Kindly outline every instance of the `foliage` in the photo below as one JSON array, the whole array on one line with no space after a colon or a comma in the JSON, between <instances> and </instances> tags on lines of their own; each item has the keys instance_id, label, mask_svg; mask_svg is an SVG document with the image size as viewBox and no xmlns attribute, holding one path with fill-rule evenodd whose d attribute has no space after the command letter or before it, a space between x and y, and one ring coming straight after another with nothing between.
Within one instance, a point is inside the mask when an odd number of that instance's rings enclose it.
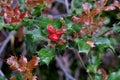
<instances>
[{"instance_id":1,"label":"foliage","mask_svg":"<svg viewBox=\"0 0 120 80\"><path fill-rule=\"evenodd\" d=\"M104 64L104 60L102 58L106 55L112 53L117 53L117 49L120 49L118 40L119 42L120 25L119 21L120 15L119 10L120 12L120 2L117 0L112 1L114 2L109 2L109 0L72 0L72 7L70 11L71 11L69 15L58 19L57 20L53 18L49 17L46 17L45 13L43 12L44 10L48 11L53 9L49 8L50 4L54 2L53 0L18 0L18 3L13 7L11 7L12 3L8 1L9 2L1 2L0 0L0 5L3 9L3 15L1 15L0 20L0 30L3 30L4 28L10 32L14 31L16 32L13 36L13 41L11 38L11 44L12 54L13 55L8 58L7 56L7 63L11 69L19 73L15 75L11 75L10 80L36 80L39 73L39 67L47 65L48 66L55 60L59 62L58 57L57 59L58 55L64 64L62 66L73 67L76 69L76 66L83 67L85 70L87 77L83 77L84 80L118 80L120 75L119 66L116 66L117 63L111 62L111 66L115 64L115 68L119 71L105 69L105 67L101 65ZM16 51L14 50L18 48L14 45L18 43L26 44L25 45L25 50L26 54L23 55L24 51L19 53L20 52ZM69 69L66 69L66 71L62 68L66 78L67 71L69 75L70 73ZM112 22L112 17L113 15L118 16L115 18L116 22ZM87 57L84 61L84 56L80 56L83 54L83 55L87 55ZM115 14L106 15L106 13L110 13L108 12L113 13ZM119 59L119 54L118 52L117 59ZM36 72L37 76L32 73ZM19 51L22 49L19 46ZM72 53L75 53L75 58ZM61 64L62 63L58 63L60 66L61 68ZM68 58L65 56L69 54ZM47 79L44 76L43 77L43 79ZM69 77L70 80L74 78ZM0 77L1 80L4 80L2 79L4 78ZM37 66L36 70L34 68ZM75 61L75 60L79 62L75 62ZM73 60L73 63L69 63L72 62ZM119 47L114 47L117 46ZM66 51L69 50L71 51ZM77 60L79 59L80 61ZM75 72L74 70L72 71Z\"/></svg>"}]
</instances>

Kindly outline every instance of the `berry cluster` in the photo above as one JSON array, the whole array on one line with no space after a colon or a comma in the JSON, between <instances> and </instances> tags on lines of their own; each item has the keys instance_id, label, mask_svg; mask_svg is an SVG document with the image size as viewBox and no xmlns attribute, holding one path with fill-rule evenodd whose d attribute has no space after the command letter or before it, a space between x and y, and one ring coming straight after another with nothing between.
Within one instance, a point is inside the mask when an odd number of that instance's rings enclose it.
<instances>
[{"instance_id":1,"label":"berry cluster","mask_svg":"<svg viewBox=\"0 0 120 80\"><path fill-rule=\"evenodd\" d=\"M49 39L54 42L60 41L59 40L63 33L64 32L63 29L60 29L56 30L56 29L53 25L49 24L47 27L47 31L49 32L48 39Z\"/></svg>"}]
</instances>

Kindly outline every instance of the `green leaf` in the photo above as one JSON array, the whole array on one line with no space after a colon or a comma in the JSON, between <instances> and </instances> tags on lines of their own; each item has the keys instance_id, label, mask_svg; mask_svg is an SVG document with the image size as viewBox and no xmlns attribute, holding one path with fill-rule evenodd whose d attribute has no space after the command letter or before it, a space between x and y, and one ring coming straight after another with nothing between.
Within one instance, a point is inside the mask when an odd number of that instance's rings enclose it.
<instances>
[{"instance_id":1,"label":"green leaf","mask_svg":"<svg viewBox=\"0 0 120 80\"><path fill-rule=\"evenodd\" d=\"M22 77L22 73L17 73L19 74L15 74L13 77L17 79L15 80L24 80L23 75Z\"/></svg>"},{"instance_id":2,"label":"green leaf","mask_svg":"<svg viewBox=\"0 0 120 80\"><path fill-rule=\"evenodd\" d=\"M1 76L0 75L0 80L5 80L5 78Z\"/></svg>"},{"instance_id":3,"label":"green leaf","mask_svg":"<svg viewBox=\"0 0 120 80\"><path fill-rule=\"evenodd\" d=\"M0 31L5 25L2 17L0 17Z\"/></svg>"},{"instance_id":4,"label":"green leaf","mask_svg":"<svg viewBox=\"0 0 120 80\"><path fill-rule=\"evenodd\" d=\"M93 80L103 80L103 78L102 74L100 74L96 73Z\"/></svg>"},{"instance_id":5,"label":"green leaf","mask_svg":"<svg viewBox=\"0 0 120 80\"><path fill-rule=\"evenodd\" d=\"M37 52L39 57L40 57L40 62L41 64L45 64L49 65L50 62L53 58L55 56L53 51L51 50L53 49L43 48L41 49Z\"/></svg>"},{"instance_id":6,"label":"green leaf","mask_svg":"<svg viewBox=\"0 0 120 80\"><path fill-rule=\"evenodd\" d=\"M95 37L93 39L95 43L95 45L96 45L100 48L104 49L105 48L109 48L113 50L114 53L115 51L112 45L111 44L110 40L107 38L103 38L99 37L101 38Z\"/></svg>"},{"instance_id":7,"label":"green leaf","mask_svg":"<svg viewBox=\"0 0 120 80\"><path fill-rule=\"evenodd\" d=\"M120 32L120 26L116 24L113 24L113 30L116 32Z\"/></svg>"},{"instance_id":8,"label":"green leaf","mask_svg":"<svg viewBox=\"0 0 120 80\"><path fill-rule=\"evenodd\" d=\"M86 40L78 38L76 39L75 40L75 41L78 46L79 52L88 53L89 52L91 48L86 42Z\"/></svg>"},{"instance_id":9,"label":"green leaf","mask_svg":"<svg viewBox=\"0 0 120 80\"><path fill-rule=\"evenodd\" d=\"M81 7L82 3L82 0L73 0L72 3L71 13L72 12L73 12L77 15L81 14L82 12L82 5Z\"/></svg>"},{"instance_id":10,"label":"green leaf","mask_svg":"<svg viewBox=\"0 0 120 80\"><path fill-rule=\"evenodd\" d=\"M112 72L112 73L108 75L108 80L120 80L120 70L116 72Z\"/></svg>"},{"instance_id":11,"label":"green leaf","mask_svg":"<svg viewBox=\"0 0 120 80\"><path fill-rule=\"evenodd\" d=\"M98 68L101 63L100 58L99 58L95 56L91 56L91 57L87 66L87 72L91 72L96 73Z\"/></svg>"},{"instance_id":12,"label":"green leaf","mask_svg":"<svg viewBox=\"0 0 120 80\"><path fill-rule=\"evenodd\" d=\"M23 10L25 9L25 0L18 0L20 5L20 9Z\"/></svg>"},{"instance_id":13,"label":"green leaf","mask_svg":"<svg viewBox=\"0 0 120 80\"><path fill-rule=\"evenodd\" d=\"M33 10L33 14L38 17L41 16L41 10L47 5L44 4L43 4L36 6Z\"/></svg>"},{"instance_id":14,"label":"green leaf","mask_svg":"<svg viewBox=\"0 0 120 80\"><path fill-rule=\"evenodd\" d=\"M34 53L36 49L35 42L34 43L33 38L31 34L26 34L25 39L25 41L27 49L30 53Z\"/></svg>"},{"instance_id":15,"label":"green leaf","mask_svg":"<svg viewBox=\"0 0 120 80\"><path fill-rule=\"evenodd\" d=\"M28 34L32 35L33 42L34 41L43 40L44 39L45 41L45 37L43 37L41 33L39 28L35 28L31 30L27 30L26 34Z\"/></svg>"},{"instance_id":16,"label":"green leaf","mask_svg":"<svg viewBox=\"0 0 120 80\"><path fill-rule=\"evenodd\" d=\"M5 28L6 28L10 31L17 30L20 26L20 24L5 24Z\"/></svg>"},{"instance_id":17,"label":"green leaf","mask_svg":"<svg viewBox=\"0 0 120 80\"><path fill-rule=\"evenodd\" d=\"M72 27L73 23L71 20L72 16L68 16L64 18L65 22L65 23L68 27L68 29Z\"/></svg>"},{"instance_id":18,"label":"green leaf","mask_svg":"<svg viewBox=\"0 0 120 80\"><path fill-rule=\"evenodd\" d=\"M46 29L46 28L48 24L52 24L54 27L59 28L61 27L61 23L60 20L53 20L55 21L48 19L50 18L43 17L41 17L37 20L39 20L39 25L41 29Z\"/></svg>"},{"instance_id":19,"label":"green leaf","mask_svg":"<svg viewBox=\"0 0 120 80\"><path fill-rule=\"evenodd\" d=\"M24 18L22 22L22 26L24 26L28 28L28 29L32 29L34 25L33 19L25 18Z\"/></svg>"},{"instance_id":20,"label":"green leaf","mask_svg":"<svg viewBox=\"0 0 120 80\"><path fill-rule=\"evenodd\" d=\"M73 35L73 32L78 32L79 33L81 27L82 27L80 23L76 23L76 24L71 25L73 26L68 26L67 30L70 32L72 32ZM71 22L71 24L72 24L72 23Z\"/></svg>"}]
</instances>

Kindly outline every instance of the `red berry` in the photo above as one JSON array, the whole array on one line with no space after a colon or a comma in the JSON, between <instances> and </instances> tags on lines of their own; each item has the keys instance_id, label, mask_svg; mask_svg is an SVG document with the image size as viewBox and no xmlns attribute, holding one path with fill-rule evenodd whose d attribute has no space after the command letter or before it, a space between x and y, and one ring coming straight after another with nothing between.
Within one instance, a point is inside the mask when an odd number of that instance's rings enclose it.
<instances>
[{"instance_id":1,"label":"red berry","mask_svg":"<svg viewBox=\"0 0 120 80\"><path fill-rule=\"evenodd\" d=\"M56 31L57 30L53 27L55 26L49 25L48 24L47 29L50 34L54 34Z\"/></svg>"},{"instance_id":2,"label":"red berry","mask_svg":"<svg viewBox=\"0 0 120 80\"><path fill-rule=\"evenodd\" d=\"M64 30L60 29L56 31L56 33L60 38L63 33L63 31Z\"/></svg>"},{"instance_id":3,"label":"red berry","mask_svg":"<svg viewBox=\"0 0 120 80\"><path fill-rule=\"evenodd\" d=\"M56 34L52 34L48 35L48 37L50 40L55 42L59 40L59 36Z\"/></svg>"}]
</instances>

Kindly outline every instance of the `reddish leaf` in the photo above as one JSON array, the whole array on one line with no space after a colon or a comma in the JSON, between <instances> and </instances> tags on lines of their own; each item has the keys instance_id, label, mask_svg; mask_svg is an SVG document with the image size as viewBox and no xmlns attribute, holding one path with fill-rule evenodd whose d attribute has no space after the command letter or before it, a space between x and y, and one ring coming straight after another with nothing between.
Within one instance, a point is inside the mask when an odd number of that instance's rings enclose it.
<instances>
[{"instance_id":1,"label":"reddish leaf","mask_svg":"<svg viewBox=\"0 0 120 80\"><path fill-rule=\"evenodd\" d=\"M11 57L7 59L7 63L11 66L9 67L13 69L14 70L18 70L16 71L22 72L25 80L36 80L37 77L32 75L32 71L34 67L38 65L39 61L39 57L35 56L33 56L33 58L29 61L26 60L28 59L24 56L21 56L19 60L19 62L16 56L11 56Z\"/></svg>"},{"instance_id":2,"label":"reddish leaf","mask_svg":"<svg viewBox=\"0 0 120 80\"><path fill-rule=\"evenodd\" d=\"M79 22L79 18L75 16L74 17L73 15L72 20L74 23L78 23Z\"/></svg>"},{"instance_id":3,"label":"reddish leaf","mask_svg":"<svg viewBox=\"0 0 120 80\"><path fill-rule=\"evenodd\" d=\"M76 32L74 32L73 35L74 35L73 39L76 39L78 37L78 33Z\"/></svg>"},{"instance_id":4,"label":"reddish leaf","mask_svg":"<svg viewBox=\"0 0 120 80\"><path fill-rule=\"evenodd\" d=\"M32 74L30 73L24 73L24 79L27 80L37 80L37 76L32 76Z\"/></svg>"},{"instance_id":5,"label":"reddish leaf","mask_svg":"<svg viewBox=\"0 0 120 80\"><path fill-rule=\"evenodd\" d=\"M28 13L26 12L22 12L20 15L21 20L22 19L28 16Z\"/></svg>"},{"instance_id":6,"label":"reddish leaf","mask_svg":"<svg viewBox=\"0 0 120 80\"><path fill-rule=\"evenodd\" d=\"M10 6L12 2L12 0L0 0L0 6L2 7L6 6Z\"/></svg>"},{"instance_id":7,"label":"reddish leaf","mask_svg":"<svg viewBox=\"0 0 120 80\"><path fill-rule=\"evenodd\" d=\"M107 80L107 76L106 72L103 68L99 68L101 69L98 69L98 73L102 74L103 78L103 80Z\"/></svg>"},{"instance_id":8,"label":"reddish leaf","mask_svg":"<svg viewBox=\"0 0 120 80\"><path fill-rule=\"evenodd\" d=\"M81 24L86 25L90 25L92 22L93 21L92 18L87 15L83 13L84 14L82 14L78 17L73 16L72 19L73 22L76 23L80 22ZM91 14L90 14L91 16L93 15Z\"/></svg>"},{"instance_id":9,"label":"reddish leaf","mask_svg":"<svg viewBox=\"0 0 120 80\"><path fill-rule=\"evenodd\" d=\"M82 4L82 5L84 12L89 15L90 11L90 7L89 3L85 2Z\"/></svg>"},{"instance_id":10,"label":"reddish leaf","mask_svg":"<svg viewBox=\"0 0 120 80\"><path fill-rule=\"evenodd\" d=\"M66 40L62 39L60 39L59 43L62 45L66 44Z\"/></svg>"},{"instance_id":11,"label":"reddish leaf","mask_svg":"<svg viewBox=\"0 0 120 80\"><path fill-rule=\"evenodd\" d=\"M11 57L7 59L7 64L9 64L11 69L15 70L19 69L19 64L16 56L11 56Z\"/></svg>"},{"instance_id":12,"label":"reddish leaf","mask_svg":"<svg viewBox=\"0 0 120 80\"><path fill-rule=\"evenodd\" d=\"M58 29L56 32L56 33L60 38L63 33L63 29Z\"/></svg>"},{"instance_id":13,"label":"reddish leaf","mask_svg":"<svg viewBox=\"0 0 120 80\"><path fill-rule=\"evenodd\" d=\"M45 0L26 0L25 3L28 8L31 8L44 3L42 2Z\"/></svg>"},{"instance_id":14,"label":"reddish leaf","mask_svg":"<svg viewBox=\"0 0 120 80\"><path fill-rule=\"evenodd\" d=\"M36 56L33 56L31 60L27 63L27 69L28 67L29 71L32 71L34 67L38 65L39 61L40 58Z\"/></svg>"},{"instance_id":15,"label":"reddish leaf","mask_svg":"<svg viewBox=\"0 0 120 80\"><path fill-rule=\"evenodd\" d=\"M80 18L79 22L84 25L90 25L92 22L93 21L92 18L91 18L88 16L84 14L82 14L78 17Z\"/></svg>"},{"instance_id":16,"label":"reddish leaf","mask_svg":"<svg viewBox=\"0 0 120 80\"><path fill-rule=\"evenodd\" d=\"M107 11L115 10L117 8L113 5L115 4L111 4L108 6L104 7L104 10Z\"/></svg>"},{"instance_id":17,"label":"reddish leaf","mask_svg":"<svg viewBox=\"0 0 120 80\"><path fill-rule=\"evenodd\" d=\"M25 33L24 31L24 27L19 27L17 32L16 37L17 37L19 42L21 42L23 37Z\"/></svg>"},{"instance_id":18,"label":"reddish leaf","mask_svg":"<svg viewBox=\"0 0 120 80\"><path fill-rule=\"evenodd\" d=\"M13 77L8 80L17 80Z\"/></svg>"},{"instance_id":19,"label":"reddish leaf","mask_svg":"<svg viewBox=\"0 0 120 80\"><path fill-rule=\"evenodd\" d=\"M80 36L83 36L87 34L88 33L88 29L83 27L80 32Z\"/></svg>"},{"instance_id":20,"label":"reddish leaf","mask_svg":"<svg viewBox=\"0 0 120 80\"><path fill-rule=\"evenodd\" d=\"M4 13L5 11L4 16L6 18L11 18L13 15L12 9L8 6L4 7Z\"/></svg>"},{"instance_id":21,"label":"reddish leaf","mask_svg":"<svg viewBox=\"0 0 120 80\"><path fill-rule=\"evenodd\" d=\"M92 47L96 47L95 46L93 41L87 41L86 43Z\"/></svg>"},{"instance_id":22,"label":"reddish leaf","mask_svg":"<svg viewBox=\"0 0 120 80\"><path fill-rule=\"evenodd\" d=\"M120 10L120 2L116 0L114 0L114 4L113 2L114 6L115 6L119 8Z\"/></svg>"},{"instance_id":23,"label":"reddish leaf","mask_svg":"<svg viewBox=\"0 0 120 80\"><path fill-rule=\"evenodd\" d=\"M19 16L21 13L19 9L19 5L16 5L14 9L13 8L14 15Z\"/></svg>"},{"instance_id":24,"label":"reddish leaf","mask_svg":"<svg viewBox=\"0 0 120 80\"><path fill-rule=\"evenodd\" d=\"M95 16L101 12L99 8L95 8L91 10L90 16L94 17Z\"/></svg>"},{"instance_id":25,"label":"reddish leaf","mask_svg":"<svg viewBox=\"0 0 120 80\"><path fill-rule=\"evenodd\" d=\"M4 23L7 24L11 21L11 18L5 18L4 16Z\"/></svg>"},{"instance_id":26,"label":"reddish leaf","mask_svg":"<svg viewBox=\"0 0 120 80\"><path fill-rule=\"evenodd\" d=\"M21 71L22 72L26 71L27 62L27 58L25 56L21 56L19 60L19 64Z\"/></svg>"},{"instance_id":27,"label":"reddish leaf","mask_svg":"<svg viewBox=\"0 0 120 80\"><path fill-rule=\"evenodd\" d=\"M6 6L4 9L4 21L6 24L10 23L15 24L19 24L22 20L24 17L28 17L25 15L28 13L25 12L21 13L19 9L19 5L16 5L13 9L9 6Z\"/></svg>"},{"instance_id":28,"label":"reddish leaf","mask_svg":"<svg viewBox=\"0 0 120 80\"><path fill-rule=\"evenodd\" d=\"M101 2L102 6L106 5L106 4L108 0L101 0Z\"/></svg>"},{"instance_id":29,"label":"reddish leaf","mask_svg":"<svg viewBox=\"0 0 120 80\"><path fill-rule=\"evenodd\" d=\"M21 19L13 18L12 16L10 23L15 24L19 24L21 21Z\"/></svg>"}]
</instances>

